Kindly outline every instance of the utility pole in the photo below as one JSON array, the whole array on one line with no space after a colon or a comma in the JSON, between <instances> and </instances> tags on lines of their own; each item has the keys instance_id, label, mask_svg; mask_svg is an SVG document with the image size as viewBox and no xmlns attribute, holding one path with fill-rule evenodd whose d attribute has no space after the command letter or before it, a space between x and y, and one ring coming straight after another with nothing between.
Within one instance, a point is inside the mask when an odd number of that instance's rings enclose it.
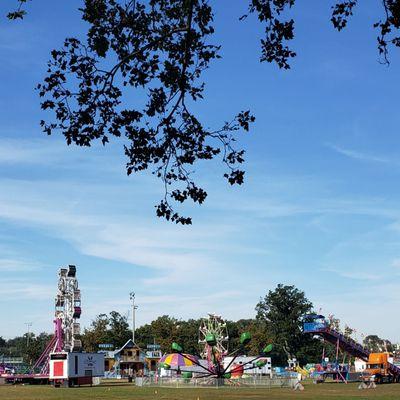
<instances>
[{"instance_id":1,"label":"utility pole","mask_svg":"<svg viewBox=\"0 0 400 400\"><path fill-rule=\"evenodd\" d=\"M30 331L30 327L32 326L32 322L26 322L25 324L27 327L27 347L29 347Z\"/></svg>"},{"instance_id":2,"label":"utility pole","mask_svg":"<svg viewBox=\"0 0 400 400\"><path fill-rule=\"evenodd\" d=\"M135 292L131 292L130 295L130 299L132 302L132 339L135 344L135 313L138 307L139 306L135 305Z\"/></svg>"}]
</instances>

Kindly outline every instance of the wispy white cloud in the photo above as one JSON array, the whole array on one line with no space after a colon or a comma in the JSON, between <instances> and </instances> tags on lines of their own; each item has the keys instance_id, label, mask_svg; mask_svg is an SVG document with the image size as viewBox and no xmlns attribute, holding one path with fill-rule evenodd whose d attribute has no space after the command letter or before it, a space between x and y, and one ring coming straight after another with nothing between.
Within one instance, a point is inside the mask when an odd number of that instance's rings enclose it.
<instances>
[{"instance_id":1,"label":"wispy white cloud","mask_svg":"<svg viewBox=\"0 0 400 400\"><path fill-rule=\"evenodd\" d=\"M11 301L17 299L25 301L32 300L32 299L39 300L48 300L54 298L55 290L54 286L45 284L33 283L26 279L2 279L2 283L0 287L0 302L5 302L6 304Z\"/></svg>"},{"instance_id":2,"label":"wispy white cloud","mask_svg":"<svg viewBox=\"0 0 400 400\"><path fill-rule=\"evenodd\" d=\"M234 202L219 194L209 201L208 210L217 214L219 218L197 218L191 228L177 227L156 219L151 212L143 217L143 203L148 208L154 198L144 193L143 186L139 189L120 180L106 179L102 181L62 178L58 175L53 179L45 175L45 179L28 180L0 179L0 220L23 230L28 228L65 242L80 254L97 258L94 263L122 263L130 273L121 274L121 282L102 291L87 289L84 323L88 323L96 314L114 309L124 312L129 308L129 300L119 300L123 294L136 287L140 293L141 311L138 322L146 322L164 312L184 318L215 311L229 318L254 316L254 307L259 297L276 284L276 274L267 268L275 263L285 267L284 252L271 261L271 247L279 239L283 244L288 240L287 231L274 219L285 218L291 229L296 220L309 221L309 230L314 228L312 223L317 217L319 225L329 224L340 216L368 215L384 219L385 225L395 224L400 218L400 208L384 199L332 196L310 179L304 179L301 184L295 184L296 179L278 179L276 185L264 185L272 190L241 192ZM9 286L4 294L9 298L33 298L38 292L43 300L53 298L56 287L26 282ZM370 269L346 268L331 271L344 280L364 285L378 283ZM28 149L26 155L19 155L9 162L17 163L25 158L41 170L43 157L37 154L44 150L37 146L36 150ZM57 168L62 168L72 160L80 159L81 155L77 153L70 159L60 153ZM335 254L329 255L317 265L342 265L335 262ZM92 169L100 165L97 157L89 154L87 160ZM284 279L292 279L289 269L279 273ZM54 162L52 151L46 150L49 165ZM255 273L252 269L254 262L259 267ZM350 243L346 237L342 241L349 247ZM5 255L2 260L15 259ZM335 249L336 254L344 247ZM92 286L97 282L94 276Z\"/></svg>"},{"instance_id":3,"label":"wispy white cloud","mask_svg":"<svg viewBox=\"0 0 400 400\"><path fill-rule=\"evenodd\" d=\"M22 272L39 270L43 268L43 264L36 262L28 260L14 259L0 258L0 272Z\"/></svg>"},{"instance_id":4,"label":"wispy white cloud","mask_svg":"<svg viewBox=\"0 0 400 400\"><path fill-rule=\"evenodd\" d=\"M52 138L28 139L0 138L0 165L20 167L37 167L39 172L46 175L46 168L57 169L61 172L70 170L75 171L79 170L98 175L106 172L119 173L115 175L124 177L124 161L122 155L121 147L117 144L110 144L106 147L101 146L98 142L91 147L81 147L73 145L68 146L62 138Z\"/></svg>"},{"instance_id":5,"label":"wispy white cloud","mask_svg":"<svg viewBox=\"0 0 400 400\"><path fill-rule=\"evenodd\" d=\"M136 213L129 215L123 214L120 209L109 215L109 207L115 194L115 187L91 187L92 193L82 202L76 201L81 191L89 190L86 184L65 187L61 182L55 185L51 182L36 182L32 185L20 181L18 186L12 180L4 180L0 183L5 190L0 194L0 218L9 222L35 227L46 231L73 244L81 253L99 258L127 263L137 266L153 269L159 275L142 281L147 285L174 283L196 279L196 271L201 270L205 273L224 267L212 253L224 247L224 236L230 233L229 226L219 224L215 226L200 224L192 229L175 227L154 219L149 223ZM100 204L96 199L108 192L111 199L106 196ZM87 209L88 202L93 206Z\"/></svg>"},{"instance_id":6,"label":"wispy white cloud","mask_svg":"<svg viewBox=\"0 0 400 400\"><path fill-rule=\"evenodd\" d=\"M61 147L50 143L46 143L42 140L26 140L4 139L0 139L0 163L5 164L44 164L56 161L60 154Z\"/></svg>"},{"instance_id":7,"label":"wispy white cloud","mask_svg":"<svg viewBox=\"0 0 400 400\"><path fill-rule=\"evenodd\" d=\"M343 278L355 280L366 281L378 281L382 279L382 276L378 273L376 269L372 269L348 267L341 267L343 268L335 267L325 267L320 270L326 272L331 272Z\"/></svg>"},{"instance_id":8,"label":"wispy white cloud","mask_svg":"<svg viewBox=\"0 0 400 400\"><path fill-rule=\"evenodd\" d=\"M357 150L349 149L333 144L327 142L326 146L338 153L349 158L362 161L369 162L394 165L399 166L400 164L397 160L391 159L393 158L373 154L361 152Z\"/></svg>"}]
</instances>

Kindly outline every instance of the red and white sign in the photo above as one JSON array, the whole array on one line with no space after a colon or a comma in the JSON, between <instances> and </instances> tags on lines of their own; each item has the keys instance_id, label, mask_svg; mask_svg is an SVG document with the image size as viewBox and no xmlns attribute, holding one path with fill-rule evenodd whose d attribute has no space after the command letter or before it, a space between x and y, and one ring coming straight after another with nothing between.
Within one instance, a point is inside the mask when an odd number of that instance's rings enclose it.
<instances>
[{"instance_id":1,"label":"red and white sign","mask_svg":"<svg viewBox=\"0 0 400 400\"><path fill-rule=\"evenodd\" d=\"M67 354L65 353L54 353L50 355L49 368L50 366L49 371L50 379L66 379L68 376L68 365Z\"/></svg>"}]
</instances>

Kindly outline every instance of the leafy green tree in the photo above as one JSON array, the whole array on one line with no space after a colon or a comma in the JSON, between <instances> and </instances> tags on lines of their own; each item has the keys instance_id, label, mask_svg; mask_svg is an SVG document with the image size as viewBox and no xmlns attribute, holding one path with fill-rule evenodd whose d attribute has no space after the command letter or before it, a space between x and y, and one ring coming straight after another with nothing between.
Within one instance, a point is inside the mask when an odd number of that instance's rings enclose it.
<instances>
[{"instance_id":1,"label":"leafy green tree","mask_svg":"<svg viewBox=\"0 0 400 400\"><path fill-rule=\"evenodd\" d=\"M29 344L26 348L26 360L31 366L38 359L45 349L47 345L51 339L53 335L43 332L36 336L31 333L29 340Z\"/></svg>"},{"instance_id":2,"label":"leafy green tree","mask_svg":"<svg viewBox=\"0 0 400 400\"><path fill-rule=\"evenodd\" d=\"M161 351L164 353L169 353L171 350L171 343L175 341L177 342L179 341L178 332L179 321L175 318L171 317L167 315L163 315L150 323L151 340L149 343L153 343L154 341L161 346ZM138 337L141 337L140 327L137 332ZM147 343L143 343L143 345L147 344ZM141 342L143 341L141 338Z\"/></svg>"},{"instance_id":3,"label":"leafy green tree","mask_svg":"<svg viewBox=\"0 0 400 400\"><path fill-rule=\"evenodd\" d=\"M111 311L109 315L103 314L98 315L95 320L91 323L90 327L85 329L82 338L83 346L86 351L99 351L99 344L112 344L114 348L118 348L125 344L128 339L132 337L127 318L115 311Z\"/></svg>"},{"instance_id":4,"label":"leafy green tree","mask_svg":"<svg viewBox=\"0 0 400 400\"><path fill-rule=\"evenodd\" d=\"M229 340L228 347L230 352L238 348L240 344L240 337L243 332L250 332L252 339L249 345L246 346L245 350L246 354L251 355L258 355L263 348L268 344L272 342L271 336L268 330L266 330L263 322L259 320L253 319L243 319L236 321L227 321L227 327L229 335Z\"/></svg>"},{"instance_id":5,"label":"leafy green tree","mask_svg":"<svg viewBox=\"0 0 400 400\"><path fill-rule=\"evenodd\" d=\"M257 314L256 318L264 324L264 328L270 335L275 346L272 356L276 363L285 364L288 357L296 357L301 364L313 361L314 358L320 358L320 342L311 338L309 335L304 335L302 331L302 316L311 312L313 307L312 303L306 298L305 293L294 286L290 286L279 284L274 291L270 290L263 299L260 300L256 307Z\"/></svg>"},{"instance_id":6,"label":"leafy green tree","mask_svg":"<svg viewBox=\"0 0 400 400\"><path fill-rule=\"evenodd\" d=\"M111 311L109 319L109 331L108 333L111 339L111 343L113 343L115 347L120 347L126 343L132 336L132 332L129 327L129 323L127 321L127 317L122 315L115 311Z\"/></svg>"},{"instance_id":7,"label":"leafy green tree","mask_svg":"<svg viewBox=\"0 0 400 400\"><path fill-rule=\"evenodd\" d=\"M157 215L180 224L191 224L191 218L180 215L172 206L189 200L202 205L208 193L196 183L191 172L195 163L219 157L225 167L224 176L230 184L242 184L244 180L244 150L235 148L236 133L240 130L247 131L254 118L249 111L241 111L229 121L213 129L195 113L195 103L204 97L202 74L220 55L220 44L215 44L213 20L213 2L208 0L85 0L81 12L88 29L85 39L67 38L62 49L52 51L45 80L38 87L42 109L52 111L53 117L41 122L44 132L50 135L57 130L64 136L68 145L90 146L94 141L100 141L105 145L113 138L124 137L128 174L149 169L163 182L165 190L164 196L156 208ZM289 69L296 52L290 45L295 36L295 21L290 16L293 7L302 3L295 0L241 0L247 12L238 19L242 21L252 18L257 19L265 32L260 42L261 51L260 62L275 63L279 68ZM378 32L377 41L381 61L388 63L388 46L400 46L400 2L396 0L376 0L382 5L384 13L373 25ZM359 0L333 0L325 3L331 8L331 22L338 32L345 28ZM26 14L24 7L28 0L18 0L16 10L8 14L9 19L22 19ZM132 104L132 93L138 101Z\"/></svg>"},{"instance_id":8,"label":"leafy green tree","mask_svg":"<svg viewBox=\"0 0 400 400\"><path fill-rule=\"evenodd\" d=\"M364 338L363 343L366 348L367 348L372 352L393 351L393 347L392 343L388 340L387 339L383 339L376 335L369 335Z\"/></svg>"},{"instance_id":9,"label":"leafy green tree","mask_svg":"<svg viewBox=\"0 0 400 400\"><path fill-rule=\"evenodd\" d=\"M156 343L160 345L163 352L168 354L171 350L171 344L175 341L181 345L185 353L199 355L198 334L198 329L200 325L200 320L190 319L186 321L180 320L164 315L151 322L150 324L143 325L136 330L137 343L143 348L148 344Z\"/></svg>"},{"instance_id":10,"label":"leafy green tree","mask_svg":"<svg viewBox=\"0 0 400 400\"><path fill-rule=\"evenodd\" d=\"M93 322L92 320L90 327L85 329L82 335L82 341L83 347L86 351L91 352L98 350L98 345L104 343L109 343L110 338L108 330L109 320L108 316L105 314L99 314Z\"/></svg>"},{"instance_id":11,"label":"leafy green tree","mask_svg":"<svg viewBox=\"0 0 400 400\"><path fill-rule=\"evenodd\" d=\"M198 332L201 320L197 319L190 319L187 321L179 321L177 327L177 340L181 345L186 353L196 355L200 355L200 348L198 342Z\"/></svg>"},{"instance_id":12,"label":"leafy green tree","mask_svg":"<svg viewBox=\"0 0 400 400\"><path fill-rule=\"evenodd\" d=\"M6 345L8 350L8 355L12 357L25 357L26 359L27 351L27 340L26 335L22 336L18 336L8 340Z\"/></svg>"},{"instance_id":13,"label":"leafy green tree","mask_svg":"<svg viewBox=\"0 0 400 400\"><path fill-rule=\"evenodd\" d=\"M146 324L139 327L135 330L135 340L137 345L142 348L145 349L148 344L159 344L156 339L153 332L151 325L152 324Z\"/></svg>"}]
</instances>

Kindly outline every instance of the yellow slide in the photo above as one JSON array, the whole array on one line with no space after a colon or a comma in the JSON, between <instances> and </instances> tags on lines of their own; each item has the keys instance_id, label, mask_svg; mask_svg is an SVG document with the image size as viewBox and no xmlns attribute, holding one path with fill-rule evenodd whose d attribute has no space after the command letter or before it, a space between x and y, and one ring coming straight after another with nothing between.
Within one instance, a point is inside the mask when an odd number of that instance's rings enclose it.
<instances>
[{"instance_id":1,"label":"yellow slide","mask_svg":"<svg viewBox=\"0 0 400 400\"><path fill-rule=\"evenodd\" d=\"M306 378L307 377L309 377L309 371L305 370L307 369L302 368L299 366L296 367L296 372L300 373L300 374Z\"/></svg>"}]
</instances>

